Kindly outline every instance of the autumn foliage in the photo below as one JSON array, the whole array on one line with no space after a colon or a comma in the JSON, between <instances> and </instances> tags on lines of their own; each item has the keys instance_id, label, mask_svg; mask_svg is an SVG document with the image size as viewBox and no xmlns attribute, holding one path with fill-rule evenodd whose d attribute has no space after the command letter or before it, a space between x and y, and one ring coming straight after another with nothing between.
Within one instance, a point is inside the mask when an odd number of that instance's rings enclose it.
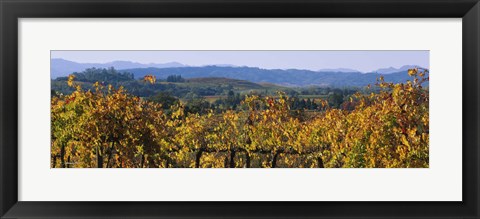
<instances>
[{"instance_id":1,"label":"autumn foliage","mask_svg":"<svg viewBox=\"0 0 480 219\"><path fill-rule=\"evenodd\" d=\"M388 83L379 78L376 85L381 90L368 93L358 93L350 97L347 107L337 109L329 108L327 103L323 100L321 109L308 115L306 120L292 114L289 103L290 98L281 92L276 96L262 96L250 95L242 102L243 108L235 111L231 110L220 114L211 112L204 114L186 113L182 104L176 104L166 111L161 105L129 94L121 87L116 89L110 85L106 86L96 83L93 90L83 91L81 86L75 83L73 76L69 77L68 85L77 88L72 94L52 97L51 104L51 166L66 168L95 167L102 168L183 168L233 167L262 168L286 167L295 168L342 168L424 168L429 166L429 101L428 90L421 85L428 80L427 69L411 69L408 73L413 79L405 83ZM146 76L144 81L155 84L155 78Z\"/></svg>"}]
</instances>

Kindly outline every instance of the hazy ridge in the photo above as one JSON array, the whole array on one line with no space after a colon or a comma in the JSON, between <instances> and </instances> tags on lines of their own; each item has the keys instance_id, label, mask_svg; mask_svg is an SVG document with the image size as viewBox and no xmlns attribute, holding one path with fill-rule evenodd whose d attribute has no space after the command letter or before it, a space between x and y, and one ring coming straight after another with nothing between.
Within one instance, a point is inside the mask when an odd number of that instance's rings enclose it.
<instances>
[{"instance_id":1,"label":"hazy ridge","mask_svg":"<svg viewBox=\"0 0 480 219\"><path fill-rule=\"evenodd\" d=\"M207 78L211 77L220 78L228 78L240 80L244 80L256 83L268 83L291 87L318 86L345 87L353 87L364 86L374 83L379 76L384 76L386 81L397 83L411 79L406 72L415 66L405 65L398 69L392 67L386 68L381 68L373 72L365 73L352 69L341 68L333 69L322 69L317 71L296 69L264 69L256 67L236 66L224 64L220 65L202 66L189 66L176 62L172 62L159 64L157 63L145 64L127 61L117 61L106 63L79 63L61 59L51 59L51 77L54 78L66 76L74 72L80 72L88 68L106 68L113 67L121 72L128 72L133 74L137 80L148 74L155 75L157 78L164 79L171 75L180 75L185 78Z\"/></svg>"}]
</instances>

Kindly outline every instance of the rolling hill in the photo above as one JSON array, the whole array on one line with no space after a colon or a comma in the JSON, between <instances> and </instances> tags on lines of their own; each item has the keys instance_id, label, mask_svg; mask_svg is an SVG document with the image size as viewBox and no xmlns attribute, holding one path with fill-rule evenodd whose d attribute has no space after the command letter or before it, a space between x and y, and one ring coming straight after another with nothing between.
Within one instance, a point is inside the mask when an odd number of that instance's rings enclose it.
<instances>
[{"instance_id":1,"label":"rolling hill","mask_svg":"<svg viewBox=\"0 0 480 219\"><path fill-rule=\"evenodd\" d=\"M198 84L210 86L226 85L234 87L234 88L242 90L247 89L261 89L265 88L265 87L259 84L250 82L245 80L232 79L228 78L208 77L210 78L192 78L187 80L187 84Z\"/></svg>"},{"instance_id":2,"label":"rolling hill","mask_svg":"<svg viewBox=\"0 0 480 219\"><path fill-rule=\"evenodd\" d=\"M252 67L232 67L210 66L202 67L161 68L139 68L120 70L120 72L128 72L133 74L135 78L141 78L146 75L155 75L157 78L164 79L170 75L180 75L185 78L206 78L210 77L219 78L226 78L242 80L258 83L268 83L290 87L318 86L343 87L357 87L375 83L377 78L383 75L386 81L397 83L412 79L408 76L407 71L386 74L351 72L319 72L307 70L289 69L285 70L277 69L264 69Z\"/></svg>"}]
</instances>

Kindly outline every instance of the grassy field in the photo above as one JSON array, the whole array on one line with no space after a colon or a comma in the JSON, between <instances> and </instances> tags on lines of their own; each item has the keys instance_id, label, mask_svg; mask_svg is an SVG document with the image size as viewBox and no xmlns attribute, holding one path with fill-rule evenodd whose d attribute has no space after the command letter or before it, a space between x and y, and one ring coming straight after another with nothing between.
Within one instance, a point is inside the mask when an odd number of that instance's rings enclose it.
<instances>
[{"instance_id":1,"label":"grassy field","mask_svg":"<svg viewBox=\"0 0 480 219\"><path fill-rule=\"evenodd\" d=\"M213 103L217 100L222 98L226 98L226 96L204 96L205 100L209 102L209 103Z\"/></svg>"}]
</instances>

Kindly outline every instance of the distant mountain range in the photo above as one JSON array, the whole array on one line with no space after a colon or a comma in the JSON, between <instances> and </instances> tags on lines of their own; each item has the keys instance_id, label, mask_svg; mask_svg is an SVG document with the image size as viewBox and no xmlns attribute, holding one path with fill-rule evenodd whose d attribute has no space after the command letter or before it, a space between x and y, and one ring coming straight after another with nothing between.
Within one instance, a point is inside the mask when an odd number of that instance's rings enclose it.
<instances>
[{"instance_id":1,"label":"distant mountain range","mask_svg":"<svg viewBox=\"0 0 480 219\"><path fill-rule=\"evenodd\" d=\"M361 73L360 71L352 69L344 68L332 68L334 69L330 68L331 69L324 68L326 69L321 69L317 71L320 72L341 72L345 73L347 72L349 73L354 72Z\"/></svg>"},{"instance_id":2,"label":"distant mountain range","mask_svg":"<svg viewBox=\"0 0 480 219\"><path fill-rule=\"evenodd\" d=\"M135 62L125 61L117 61L105 63L79 63L63 59L51 59L51 78L55 78L59 77L66 76L74 72L79 72L83 71L88 68L106 68L113 67L116 69L144 68L150 67L161 68L182 67L186 66L177 62L173 62L158 64L157 63L145 64Z\"/></svg>"},{"instance_id":3,"label":"distant mountain range","mask_svg":"<svg viewBox=\"0 0 480 219\"><path fill-rule=\"evenodd\" d=\"M405 65L399 68L395 68L391 67L387 68L381 68L373 72L383 74L389 74L398 72L407 71L409 70L407 69L411 69L417 67L419 67L420 66L410 65Z\"/></svg>"},{"instance_id":4,"label":"distant mountain range","mask_svg":"<svg viewBox=\"0 0 480 219\"><path fill-rule=\"evenodd\" d=\"M154 75L158 78L164 79L170 75L180 75L185 78L204 78L213 77L228 78L248 81L256 83L270 83L288 87L305 86L320 86L343 87L353 87L364 86L375 83L377 78L383 75L386 81L395 83L404 82L411 78L406 71L388 74L350 72L318 72L307 70L287 69L289 70L273 69L263 69L251 67L230 67L208 66L202 67L188 67L166 68L141 68L118 70L121 72L128 72L133 73L135 78L141 78L146 75Z\"/></svg>"},{"instance_id":5,"label":"distant mountain range","mask_svg":"<svg viewBox=\"0 0 480 219\"><path fill-rule=\"evenodd\" d=\"M250 81L256 83L271 83L284 86L330 86L335 87L358 86L364 86L375 83L377 78L383 75L386 81L397 83L411 79L407 72L409 68L416 67L407 65L397 69L392 67L379 69L373 72L365 73L352 69L339 68L337 69L322 69L318 71L291 69L263 69L255 67L237 66L221 64L223 65L202 66L194 67L175 62L159 64L146 64L124 61L118 61L100 64L96 63L78 63L60 59L52 59L51 66L51 77L54 78L61 76L66 76L74 72L80 72L88 68L104 68L113 67L121 72L132 72L135 78L141 78L146 75L150 74L154 75L158 78L164 79L171 75L180 75L185 78L201 78L212 77L227 78Z\"/></svg>"}]
</instances>

